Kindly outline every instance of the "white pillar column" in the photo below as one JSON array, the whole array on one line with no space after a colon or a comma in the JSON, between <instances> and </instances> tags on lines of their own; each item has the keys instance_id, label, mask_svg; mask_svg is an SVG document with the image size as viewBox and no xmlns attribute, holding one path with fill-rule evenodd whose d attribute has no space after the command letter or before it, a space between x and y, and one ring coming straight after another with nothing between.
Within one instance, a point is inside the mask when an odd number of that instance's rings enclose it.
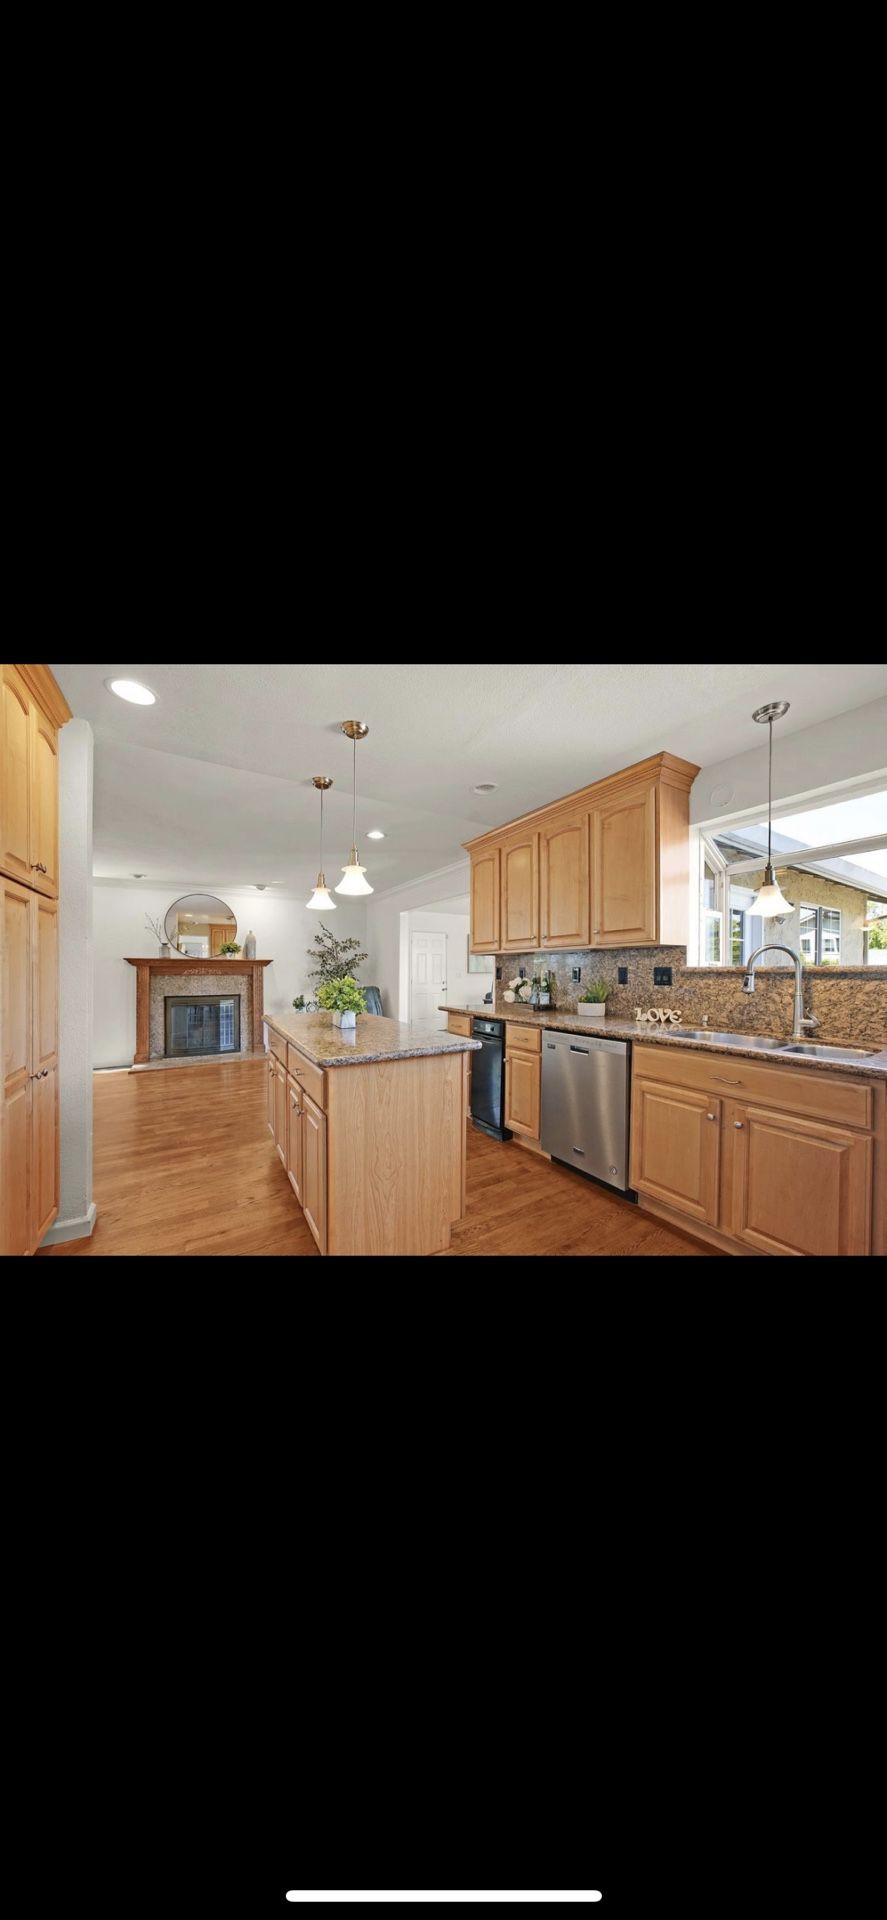
<instances>
[{"instance_id":1,"label":"white pillar column","mask_svg":"<svg viewBox=\"0 0 887 1920\"><path fill-rule=\"evenodd\" d=\"M61 1178L59 1217L42 1242L47 1245L91 1236L96 1216L93 1189L93 736L88 722L75 718L60 731L60 887L59 920L60 985L59 1015Z\"/></svg>"}]
</instances>

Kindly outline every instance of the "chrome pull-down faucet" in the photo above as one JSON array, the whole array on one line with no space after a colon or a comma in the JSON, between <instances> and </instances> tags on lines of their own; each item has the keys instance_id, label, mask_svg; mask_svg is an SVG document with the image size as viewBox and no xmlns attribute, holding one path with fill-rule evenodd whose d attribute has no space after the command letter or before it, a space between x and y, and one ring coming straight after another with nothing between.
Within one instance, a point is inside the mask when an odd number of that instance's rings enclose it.
<instances>
[{"instance_id":1,"label":"chrome pull-down faucet","mask_svg":"<svg viewBox=\"0 0 887 1920\"><path fill-rule=\"evenodd\" d=\"M762 954L769 951L780 951L788 955L795 968L794 1015L792 1040L796 1042L804 1039L804 1029L817 1027L820 1023L816 1015L804 1016L803 969L800 955L783 943L765 943L751 956L742 990L747 994L752 994L756 991L755 965Z\"/></svg>"}]
</instances>

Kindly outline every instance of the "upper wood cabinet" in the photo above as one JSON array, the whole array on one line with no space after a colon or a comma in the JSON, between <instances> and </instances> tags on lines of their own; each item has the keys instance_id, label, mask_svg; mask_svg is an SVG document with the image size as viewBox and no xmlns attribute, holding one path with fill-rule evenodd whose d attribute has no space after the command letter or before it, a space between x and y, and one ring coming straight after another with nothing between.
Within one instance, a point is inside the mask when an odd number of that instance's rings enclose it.
<instances>
[{"instance_id":1,"label":"upper wood cabinet","mask_svg":"<svg viewBox=\"0 0 887 1920\"><path fill-rule=\"evenodd\" d=\"M49 897L57 898L59 887L58 763L58 729L72 716L47 666L26 664L0 666L0 871Z\"/></svg>"},{"instance_id":2,"label":"upper wood cabinet","mask_svg":"<svg viewBox=\"0 0 887 1920\"><path fill-rule=\"evenodd\" d=\"M657 868L657 788L653 784L617 795L592 811L592 945L596 947L633 946L659 942Z\"/></svg>"},{"instance_id":3,"label":"upper wood cabinet","mask_svg":"<svg viewBox=\"0 0 887 1920\"><path fill-rule=\"evenodd\" d=\"M539 945L539 834L535 832L516 836L503 842L501 849L501 950L524 951Z\"/></svg>"},{"instance_id":4,"label":"upper wood cabinet","mask_svg":"<svg viewBox=\"0 0 887 1920\"><path fill-rule=\"evenodd\" d=\"M473 951L497 953L500 949L500 851L498 847L483 850L471 860L471 943Z\"/></svg>"},{"instance_id":5,"label":"upper wood cabinet","mask_svg":"<svg viewBox=\"0 0 887 1920\"><path fill-rule=\"evenodd\" d=\"M559 816L540 832L541 860L541 944L543 948L588 948L590 937L590 827L588 810L582 809L572 813Z\"/></svg>"},{"instance_id":6,"label":"upper wood cabinet","mask_svg":"<svg viewBox=\"0 0 887 1920\"><path fill-rule=\"evenodd\" d=\"M698 768L663 752L467 844L472 864L471 909L472 949L481 953L630 946L686 945L689 931L689 793Z\"/></svg>"}]
</instances>

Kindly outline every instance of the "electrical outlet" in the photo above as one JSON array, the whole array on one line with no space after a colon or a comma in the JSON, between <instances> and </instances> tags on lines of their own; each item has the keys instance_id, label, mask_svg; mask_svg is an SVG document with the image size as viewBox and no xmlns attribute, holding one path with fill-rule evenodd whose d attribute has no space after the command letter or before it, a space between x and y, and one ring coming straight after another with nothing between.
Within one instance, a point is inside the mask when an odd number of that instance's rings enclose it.
<instances>
[{"instance_id":1,"label":"electrical outlet","mask_svg":"<svg viewBox=\"0 0 887 1920\"><path fill-rule=\"evenodd\" d=\"M500 967L496 967L495 972L495 976L497 981L501 981L503 977L503 969Z\"/></svg>"},{"instance_id":2,"label":"electrical outlet","mask_svg":"<svg viewBox=\"0 0 887 1920\"><path fill-rule=\"evenodd\" d=\"M620 966L618 969L618 984L623 986L628 984L629 974L627 966Z\"/></svg>"},{"instance_id":3,"label":"electrical outlet","mask_svg":"<svg viewBox=\"0 0 887 1920\"><path fill-rule=\"evenodd\" d=\"M663 967L654 967L654 971L653 982L655 987L671 987L673 983L673 971L671 967L661 966Z\"/></svg>"},{"instance_id":4,"label":"electrical outlet","mask_svg":"<svg viewBox=\"0 0 887 1920\"><path fill-rule=\"evenodd\" d=\"M571 976L572 982L577 984L581 982L581 967L573 967L571 971Z\"/></svg>"},{"instance_id":5,"label":"electrical outlet","mask_svg":"<svg viewBox=\"0 0 887 1920\"><path fill-rule=\"evenodd\" d=\"M526 970L524 967L520 967L518 971L519 971L519 977L524 980L527 976Z\"/></svg>"}]
</instances>

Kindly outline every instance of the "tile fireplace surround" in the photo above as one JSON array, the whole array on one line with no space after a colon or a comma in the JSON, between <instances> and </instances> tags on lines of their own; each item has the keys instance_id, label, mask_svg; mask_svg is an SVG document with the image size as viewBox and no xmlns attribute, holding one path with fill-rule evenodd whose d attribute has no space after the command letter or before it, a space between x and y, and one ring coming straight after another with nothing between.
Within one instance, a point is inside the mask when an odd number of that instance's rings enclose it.
<instances>
[{"instance_id":1,"label":"tile fireplace surround","mask_svg":"<svg viewBox=\"0 0 887 1920\"><path fill-rule=\"evenodd\" d=\"M165 998L171 995L190 999L224 994L241 996L241 1054L262 1050L264 1005L263 969L272 964L271 960L238 960L210 962L204 959L151 959L127 957L127 963L136 969L137 986L135 1067L165 1059ZM177 1058L175 1064L188 1065L187 1057Z\"/></svg>"}]
</instances>

